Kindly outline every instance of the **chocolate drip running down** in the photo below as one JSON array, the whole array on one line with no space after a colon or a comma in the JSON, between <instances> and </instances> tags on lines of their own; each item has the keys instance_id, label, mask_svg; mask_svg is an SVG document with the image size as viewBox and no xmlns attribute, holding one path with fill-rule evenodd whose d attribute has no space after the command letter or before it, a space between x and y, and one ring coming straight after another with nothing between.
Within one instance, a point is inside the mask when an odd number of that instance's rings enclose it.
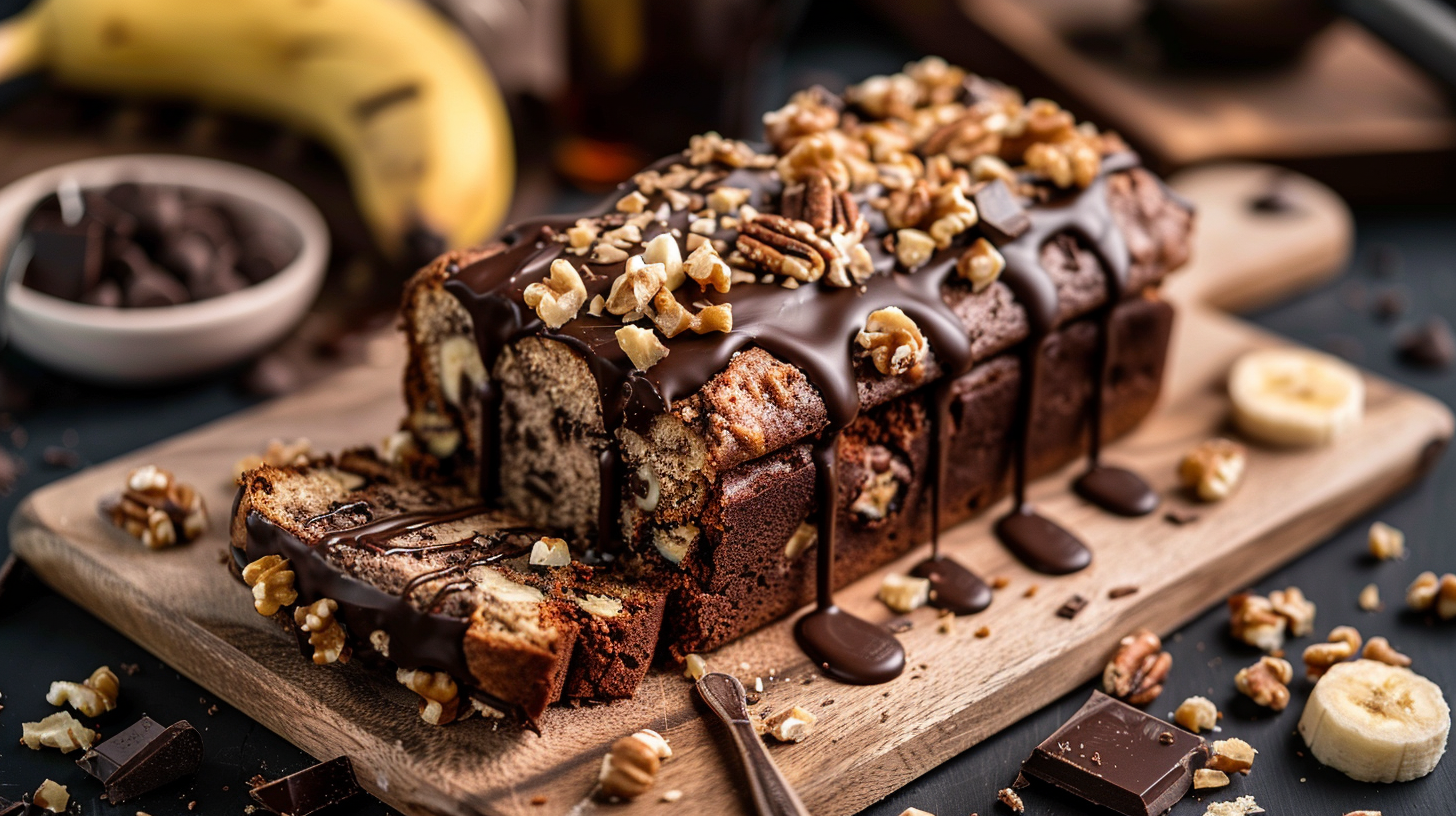
<instances>
[{"instance_id":1,"label":"chocolate drip running down","mask_svg":"<svg viewBox=\"0 0 1456 816\"><path fill-rule=\"evenodd\" d=\"M1102 334L1128 274L1128 253L1107 202L1106 176L1136 167L1136 156L1121 152L1104 158L1102 173L1089 188L1025 211L1002 181L976 195L997 196L1016 210L1009 234L986 219L982 229L969 231L912 272L901 271L882 240L890 230L879 217L864 242L874 261L875 274L853 289L810 284L791 289L765 283L737 285L724 294L686 282L673 295L692 312L704 304L732 304L733 331L706 335L680 334L669 341L670 353L647 371L635 370L614 336L623 324L618 316L581 314L558 329L548 329L524 303L524 288L546 277L552 261L565 257L582 270L588 298L605 294L626 263L581 263L556 237L578 217L545 218L513 229L496 252L463 268L452 267L445 285L471 317L482 360L489 373L508 344L535 335L558 341L582 355L597 383L606 438L599 441L600 472L597 553L609 558L621 545L616 525L624 480L615 436L619 428L644 433L653 419L702 387L739 352L754 345L801 370L821 396L828 417L814 450L819 537L816 608L795 627L801 645L830 675L847 682L872 683L893 679L904 665L903 649L884 629L859 620L834 606L832 595L833 546L839 505L835 453L838 436L861 412L853 341L873 311L897 306L915 322L928 341L930 354L916 375L933 388L932 449L933 555L915 571L932 578L938 603L957 612L976 612L990 602L990 592L979 578L939 553L938 538L944 444L951 430L949 382L969 372L975 362L968 333L942 296L965 244L980 231L995 241L1007 264L1001 276L1025 309L1032 332L1023 347L1015 458L1015 509L997 524L998 535L1017 556L1034 568L1049 573L1074 572L1090 563L1090 550L1077 538L1035 512L1025 499L1026 461L1040 352L1058 317L1057 288L1039 260L1044 244L1064 232L1088 241L1108 274L1108 299L1100 324ZM480 494L488 501L500 495L500 391L489 381L482 388ZM750 190L748 204L760 211L773 211L782 188L772 170L738 169L720 183ZM1132 491L1098 490L1105 482L1127 486L1098 465L1100 407L1093 407L1093 467L1086 481L1093 500L1117 510ZM665 232L685 236L689 213L668 210L657 195L647 205L662 215L643 232L643 242ZM1094 403L1099 402L1108 375L1103 348ZM710 238L732 242L737 232L721 230ZM596 212L614 219L614 198ZM855 194L864 201L880 193L873 186ZM656 165L659 169L685 160L676 155ZM624 185L618 198L635 189Z\"/></svg>"}]
</instances>

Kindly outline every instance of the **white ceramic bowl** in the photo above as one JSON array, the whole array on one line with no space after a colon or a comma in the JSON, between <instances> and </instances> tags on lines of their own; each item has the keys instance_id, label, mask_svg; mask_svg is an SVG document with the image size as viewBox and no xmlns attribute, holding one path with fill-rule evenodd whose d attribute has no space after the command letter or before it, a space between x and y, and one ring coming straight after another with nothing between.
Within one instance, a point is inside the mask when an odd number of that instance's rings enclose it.
<instances>
[{"instance_id":1,"label":"white ceramic bowl","mask_svg":"<svg viewBox=\"0 0 1456 816\"><path fill-rule=\"evenodd\" d=\"M127 309L94 306L67 301L22 286L17 273L7 286L3 318L12 343L30 356L50 366L87 379L118 384L144 384L195 375L238 362L276 342L296 324L312 304L322 283L329 251L329 235L321 214L299 191L274 177L239 165L202 158L166 155L123 155L82 160L52 167L18 180L0 190L0 257L8 259L26 216L40 199L56 191L62 180L73 179L83 189L105 187L126 181L184 186L214 193L247 217L276 219L287 225L298 250L294 260L269 279L236 292L196 302L163 307Z\"/></svg>"}]
</instances>

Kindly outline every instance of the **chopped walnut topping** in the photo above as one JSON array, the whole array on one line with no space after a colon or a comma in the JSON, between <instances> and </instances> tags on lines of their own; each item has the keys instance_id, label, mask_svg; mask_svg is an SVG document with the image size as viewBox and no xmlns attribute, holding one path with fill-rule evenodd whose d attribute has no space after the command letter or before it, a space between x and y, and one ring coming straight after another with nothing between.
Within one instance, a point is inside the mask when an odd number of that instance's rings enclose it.
<instances>
[{"instance_id":1,"label":"chopped walnut topping","mask_svg":"<svg viewBox=\"0 0 1456 816\"><path fill-rule=\"evenodd\" d=\"M681 304L673 294L664 289L658 292L653 301L654 311L652 318L654 324L666 337L671 338L686 331L703 334L715 331L728 332L732 330L732 305L727 303L708 306L695 314Z\"/></svg>"},{"instance_id":2,"label":"chopped walnut topping","mask_svg":"<svg viewBox=\"0 0 1456 816\"><path fill-rule=\"evenodd\" d=\"M1163 689L1163 684L1172 665L1172 656L1163 650L1160 638L1150 630L1141 629L1121 639L1117 651L1104 669L1102 681L1103 690L1110 695L1134 705L1143 705L1157 698Z\"/></svg>"},{"instance_id":3,"label":"chopped walnut topping","mask_svg":"<svg viewBox=\"0 0 1456 816\"><path fill-rule=\"evenodd\" d=\"M801 137L834 129L839 123L842 104L838 97L819 86L795 92L786 105L778 110L764 114L763 121L766 137L776 150L783 152L792 147Z\"/></svg>"},{"instance_id":4,"label":"chopped walnut topping","mask_svg":"<svg viewBox=\"0 0 1456 816\"><path fill-rule=\"evenodd\" d=\"M614 247L627 250L642 242L641 228L637 225L632 223L627 223L602 233L599 240Z\"/></svg>"},{"instance_id":5,"label":"chopped walnut topping","mask_svg":"<svg viewBox=\"0 0 1456 816\"><path fill-rule=\"evenodd\" d=\"M1385 637L1376 636L1371 638L1365 645L1361 657L1399 667L1409 667L1412 663L1412 659L1408 656L1397 651Z\"/></svg>"},{"instance_id":6,"label":"chopped walnut topping","mask_svg":"<svg viewBox=\"0 0 1456 816\"><path fill-rule=\"evenodd\" d=\"M338 606L335 600L324 598L309 605L297 607L294 611L294 621L301 631L309 634L309 643L314 649L313 662L320 665L325 665L340 661L347 662L346 643L346 632L336 616Z\"/></svg>"},{"instance_id":7,"label":"chopped walnut topping","mask_svg":"<svg viewBox=\"0 0 1456 816\"><path fill-rule=\"evenodd\" d=\"M1179 705L1174 714L1175 721L1184 728L1196 734L1202 731L1208 731L1215 728L1220 715L1214 703L1206 698L1199 696L1194 696L1186 699Z\"/></svg>"},{"instance_id":8,"label":"chopped walnut topping","mask_svg":"<svg viewBox=\"0 0 1456 816\"><path fill-rule=\"evenodd\" d=\"M1370 526L1368 534L1368 543L1371 554L1376 558L1383 561L1401 558L1405 553L1405 538L1402 531L1381 521L1376 521Z\"/></svg>"},{"instance_id":9,"label":"chopped walnut topping","mask_svg":"<svg viewBox=\"0 0 1456 816\"><path fill-rule=\"evenodd\" d=\"M627 260L628 252L624 249L605 242L598 242L592 250L589 260L594 263L601 264L614 264Z\"/></svg>"},{"instance_id":10,"label":"chopped walnut topping","mask_svg":"<svg viewBox=\"0 0 1456 816\"><path fill-rule=\"evenodd\" d=\"M613 315L627 315L633 313L647 313L655 296L667 282L665 265L660 263L647 264L641 254L629 257L623 271L613 282L606 300L606 310Z\"/></svg>"},{"instance_id":11,"label":"chopped walnut topping","mask_svg":"<svg viewBox=\"0 0 1456 816\"><path fill-rule=\"evenodd\" d=\"M856 106L877 119L894 118L907 120L913 117L915 109L920 103L922 91L920 84L908 74L895 74L890 76L880 75L872 76L860 83L847 88L844 96L847 102Z\"/></svg>"},{"instance_id":12,"label":"chopped walnut topping","mask_svg":"<svg viewBox=\"0 0 1456 816\"><path fill-rule=\"evenodd\" d=\"M852 187L874 181L879 173L866 157L867 149L863 142L853 141L842 133L831 131L807 136L799 140L777 163L777 170L785 185L794 185L806 181L809 175L816 172L822 173L829 179L835 191L846 191Z\"/></svg>"},{"instance_id":13,"label":"chopped walnut topping","mask_svg":"<svg viewBox=\"0 0 1456 816\"><path fill-rule=\"evenodd\" d=\"M767 734L777 741L785 743L798 743L810 736L818 717L796 705L771 716L765 723Z\"/></svg>"},{"instance_id":14,"label":"chopped walnut topping","mask_svg":"<svg viewBox=\"0 0 1456 816\"><path fill-rule=\"evenodd\" d=\"M917 370L922 363L928 347L927 341L914 321L898 307L889 307L871 313L863 330L858 334L856 341L860 346L868 350L876 368L881 374L899 376Z\"/></svg>"},{"instance_id":15,"label":"chopped walnut topping","mask_svg":"<svg viewBox=\"0 0 1456 816\"><path fill-rule=\"evenodd\" d=\"M648 790L654 782L662 761L671 757L672 752L665 739L655 731L645 729L615 741L603 760L598 779L602 794L609 798L628 799L635 798Z\"/></svg>"},{"instance_id":16,"label":"chopped walnut topping","mask_svg":"<svg viewBox=\"0 0 1456 816\"><path fill-rule=\"evenodd\" d=\"M685 279L684 264L677 240L670 234L665 233L655 237L645 245L642 255L645 265L661 264L665 273L664 287L670 291L674 291L681 286Z\"/></svg>"},{"instance_id":17,"label":"chopped walnut topping","mask_svg":"<svg viewBox=\"0 0 1456 816\"><path fill-rule=\"evenodd\" d=\"M297 599L297 594L294 588L294 573L288 569L289 562L278 555L267 555L248 564L242 571L243 581L253 589L255 610L263 616L273 616L283 606L293 604Z\"/></svg>"},{"instance_id":18,"label":"chopped walnut topping","mask_svg":"<svg viewBox=\"0 0 1456 816\"><path fill-rule=\"evenodd\" d=\"M901 266L908 270L914 270L928 261L934 253L936 248L936 241L929 234L917 229L901 229L896 232L895 251L896 257Z\"/></svg>"},{"instance_id":19,"label":"chopped walnut topping","mask_svg":"<svg viewBox=\"0 0 1456 816\"><path fill-rule=\"evenodd\" d=\"M1268 598L1245 592L1229 597L1231 635L1236 639L1269 652L1276 652L1282 647L1288 620L1276 613Z\"/></svg>"},{"instance_id":20,"label":"chopped walnut topping","mask_svg":"<svg viewBox=\"0 0 1456 816\"><path fill-rule=\"evenodd\" d=\"M421 697L419 708L421 718L427 723L433 725L445 725L455 720L459 712L459 697L457 685L447 673L399 668L396 672L396 680Z\"/></svg>"},{"instance_id":21,"label":"chopped walnut topping","mask_svg":"<svg viewBox=\"0 0 1456 816\"><path fill-rule=\"evenodd\" d=\"M1010 166L997 156L983 155L973 159L970 165L970 173L975 181L988 181L1001 180L1010 188L1015 190L1020 181Z\"/></svg>"},{"instance_id":22,"label":"chopped walnut topping","mask_svg":"<svg viewBox=\"0 0 1456 816\"><path fill-rule=\"evenodd\" d=\"M119 678L108 667L102 666L96 670L82 683L60 681L52 682L45 699L52 705L60 706L67 703L87 717L96 717L115 708L119 692Z\"/></svg>"},{"instance_id":23,"label":"chopped walnut topping","mask_svg":"<svg viewBox=\"0 0 1456 816\"><path fill-rule=\"evenodd\" d=\"M1209 747L1209 757L1206 763L1206 767L1227 773L1238 773L1247 774L1251 769L1258 751L1241 739L1232 738L1213 742Z\"/></svg>"},{"instance_id":24,"label":"chopped walnut topping","mask_svg":"<svg viewBox=\"0 0 1456 816\"><path fill-rule=\"evenodd\" d=\"M998 279L1006 264L1005 259L994 246L985 237L976 239L957 261L956 270L961 277L971 283L974 292L982 292Z\"/></svg>"},{"instance_id":25,"label":"chopped walnut topping","mask_svg":"<svg viewBox=\"0 0 1456 816\"><path fill-rule=\"evenodd\" d=\"M1252 699L1256 704L1270 708L1276 711L1282 711L1289 703L1290 695L1287 685L1293 678L1293 670L1290 664L1283 659L1265 656L1258 663L1240 670L1235 676L1235 686L1239 691Z\"/></svg>"},{"instance_id":26,"label":"chopped walnut topping","mask_svg":"<svg viewBox=\"0 0 1456 816\"><path fill-rule=\"evenodd\" d=\"M1280 615L1286 619L1288 633L1295 637L1302 637L1312 632L1316 613L1316 605L1307 599L1299 588L1290 586L1283 590L1270 591L1269 600L1275 613Z\"/></svg>"},{"instance_id":27,"label":"chopped walnut topping","mask_svg":"<svg viewBox=\"0 0 1456 816\"><path fill-rule=\"evenodd\" d=\"M586 302L587 291L580 275L569 260L558 258L551 263L549 278L528 285L523 292L523 299L528 306L534 309L542 321L551 329L557 329L576 317L581 308Z\"/></svg>"},{"instance_id":28,"label":"chopped walnut topping","mask_svg":"<svg viewBox=\"0 0 1456 816\"><path fill-rule=\"evenodd\" d=\"M635 190L617 201L615 206L618 211L628 213L642 213L645 209L649 199L639 191Z\"/></svg>"},{"instance_id":29,"label":"chopped walnut topping","mask_svg":"<svg viewBox=\"0 0 1456 816\"><path fill-rule=\"evenodd\" d=\"M1335 664L1355 657L1361 648L1362 639L1357 630L1348 626L1339 626L1330 632L1326 643L1314 644L1306 648L1302 657L1306 668L1306 675L1310 680L1315 680L1324 675Z\"/></svg>"},{"instance_id":30,"label":"chopped walnut topping","mask_svg":"<svg viewBox=\"0 0 1456 816\"><path fill-rule=\"evenodd\" d=\"M57 748L63 753L69 753L78 749L88 750L100 735L96 732L88 729L66 710L49 715L38 722L22 723L21 743L33 750L39 750L43 747Z\"/></svg>"},{"instance_id":31,"label":"chopped walnut topping","mask_svg":"<svg viewBox=\"0 0 1456 816\"><path fill-rule=\"evenodd\" d=\"M934 240L937 248L944 249L950 246L957 236L974 226L978 221L978 213L974 204L966 198L961 188L957 185L945 185L937 195L934 214L935 219L929 229L929 233Z\"/></svg>"},{"instance_id":32,"label":"chopped walnut topping","mask_svg":"<svg viewBox=\"0 0 1456 816\"><path fill-rule=\"evenodd\" d=\"M1245 448L1240 444L1224 438L1213 438L1200 443L1185 455L1178 468L1179 479L1183 486L1203 501L1210 502L1222 500L1231 494L1240 481L1245 470L1247 455Z\"/></svg>"},{"instance_id":33,"label":"chopped walnut topping","mask_svg":"<svg viewBox=\"0 0 1456 816\"><path fill-rule=\"evenodd\" d=\"M711 243L703 243L691 252L682 265L687 278L691 278L704 290L711 288L721 293L726 293L731 289L733 271L723 260Z\"/></svg>"},{"instance_id":34,"label":"chopped walnut topping","mask_svg":"<svg viewBox=\"0 0 1456 816\"><path fill-rule=\"evenodd\" d=\"M669 349L660 341L652 330L629 325L616 331L615 335L620 346L627 355L635 368L644 371L649 369L668 355Z\"/></svg>"},{"instance_id":35,"label":"chopped walnut topping","mask_svg":"<svg viewBox=\"0 0 1456 816\"><path fill-rule=\"evenodd\" d=\"M774 158L772 154L758 155L745 143L724 138L715 131L691 137L687 152L689 163L697 168L714 162L733 167L761 167L772 166Z\"/></svg>"},{"instance_id":36,"label":"chopped walnut topping","mask_svg":"<svg viewBox=\"0 0 1456 816\"><path fill-rule=\"evenodd\" d=\"M707 197L707 205L719 214L727 214L736 213L742 205L746 203L751 195L751 190L744 188L719 186L710 192Z\"/></svg>"},{"instance_id":37,"label":"chopped walnut topping","mask_svg":"<svg viewBox=\"0 0 1456 816\"><path fill-rule=\"evenodd\" d=\"M569 251L579 255L586 253L599 234L599 227L590 219L583 218L576 221L574 226L569 228L565 232Z\"/></svg>"}]
</instances>

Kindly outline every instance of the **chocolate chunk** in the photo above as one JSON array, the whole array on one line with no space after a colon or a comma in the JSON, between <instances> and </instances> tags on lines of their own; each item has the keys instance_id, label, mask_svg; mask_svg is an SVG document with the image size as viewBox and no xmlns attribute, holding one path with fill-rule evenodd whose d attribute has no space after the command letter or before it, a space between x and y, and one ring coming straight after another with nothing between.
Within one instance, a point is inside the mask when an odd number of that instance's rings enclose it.
<instances>
[{"instance_id":1,"label":"chocolate chunk","mask_svg":"<svg viewBox=\"0 0 1456 816\"><path fill-rule=\"evenodd\" d=\"M1129 596L1138 592L1140 588L1130 585L1124 585L1111 588L1108 593L1109 599L1117 599Z\"/></svg>"},{"instance_id":2,"label":"chocolate chunk","mask_svg":"<svg viewBox=\"0 0 1456 816\"><path fill-rule=\"evenodd\" d=\"M1151 816L1164 813L1191 789L1193 770L1202 766L1207 754L1204 740L1095 690L1090 700L1060 728L1037 747L1021 767L1024 775L1056 786L1094 804L1128 816Z\"/></svg>"},{"instance_id":3,"label":"chocolate chunk","mask_svg":"<svg viewBox=\"0 0 1456 816\"><path fill-rule=\"evenodd\" d=\"M1078 594L1074 594L1055 612L1058 616L1069 620L1075 618L1089 603L1088 599Z\"/></svg>"},{"instance_id":4,"label":"chocolate chunk","mask_svg":"<svg viewBox=\"0 0 1456 816\"><path fill-rule=\"evenodd\" d=\"M1399 342L1398 346L1400 357L1409 364L1427 368L1445 370L1456 357L1456 339L1448 322L1439 315L1430 318L1418 328L1405 334Z\"/></svg>"},{"instance_id":5,"label":"chocolate chunk","mask_svg":"<svg viewBox=\"0 0 1456 816\"><path fill-rule=\"evenodd\" d=\"M974 194L974 202L979 213L980 224L995 243L1002 244L1013 240L1031 229L1032 224L1024 209L1004 181L997 179L983 187Z\"/></svg>"},{"instance_id":6,"label":"chocolate chunk","mask_svg":"<svg viewBox=\"0 0 1456 816\"><path fill-rule=\"evenodd\" d=\"M274 813L289 816L307 816L348 800L361 793L350 760L345 755L332 760L317 764L289 776L254 787L250 792L253 799Z\"/></svg>"},{"instance_id":7,"label":"chocolate chunk","mask_svg":"<svg viewBox=\"0 0 1456 816\"><path fill-rule=\"evenodd\" d=\"M188 291L179 281L168 274L149 264L137 267L138 272L131 280L125 292L127 306L135 308L151 308L175 305L189 301Z\"/></svg>"},{"instance_id":8,"label":"chocolate chunk","mask_svg":"<svg viewBox=\"0 0 1456 816\"><path fill-rule=\"evenodd\" d=\"M42 219L28 231L32 254L23 279L24 286L58 298L79 301L82 294L99 280L102 268L105 233L103 225L95 219L83 218L79 224L67 225L57 216Z\"/></svg>"},{"instance_id":9,"label":"chocolate chunk","mask_svg":"<svg viewBox=\"0 0 1456 816\"><path fill-rule=\"evenodd\" d=\"M76 764L103 783L109 801L114 804L142 795L196 771L203 758L203 745L199 734L185 719L165 728L146 716L138 722L88 751Z\"/></svg>"}]
</instances>

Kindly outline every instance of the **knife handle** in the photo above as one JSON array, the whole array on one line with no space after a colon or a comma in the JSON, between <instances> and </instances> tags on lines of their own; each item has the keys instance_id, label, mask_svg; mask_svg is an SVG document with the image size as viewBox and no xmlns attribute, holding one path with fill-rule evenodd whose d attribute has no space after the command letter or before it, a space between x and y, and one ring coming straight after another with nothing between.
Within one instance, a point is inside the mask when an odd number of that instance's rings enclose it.
<instances>
[{"instance_id":1,"label":"knife handle","mask_svg":"<svg viewBox=\"0 0 1456 816\"><path fill-rule=\"evenodd\" d=\"M808 811L768 754L760 738L749 721L735 719L727 721L729 731L739 750L749 782L754 803L760 816L809 816Z\"/></svg>"}]
</instances>

